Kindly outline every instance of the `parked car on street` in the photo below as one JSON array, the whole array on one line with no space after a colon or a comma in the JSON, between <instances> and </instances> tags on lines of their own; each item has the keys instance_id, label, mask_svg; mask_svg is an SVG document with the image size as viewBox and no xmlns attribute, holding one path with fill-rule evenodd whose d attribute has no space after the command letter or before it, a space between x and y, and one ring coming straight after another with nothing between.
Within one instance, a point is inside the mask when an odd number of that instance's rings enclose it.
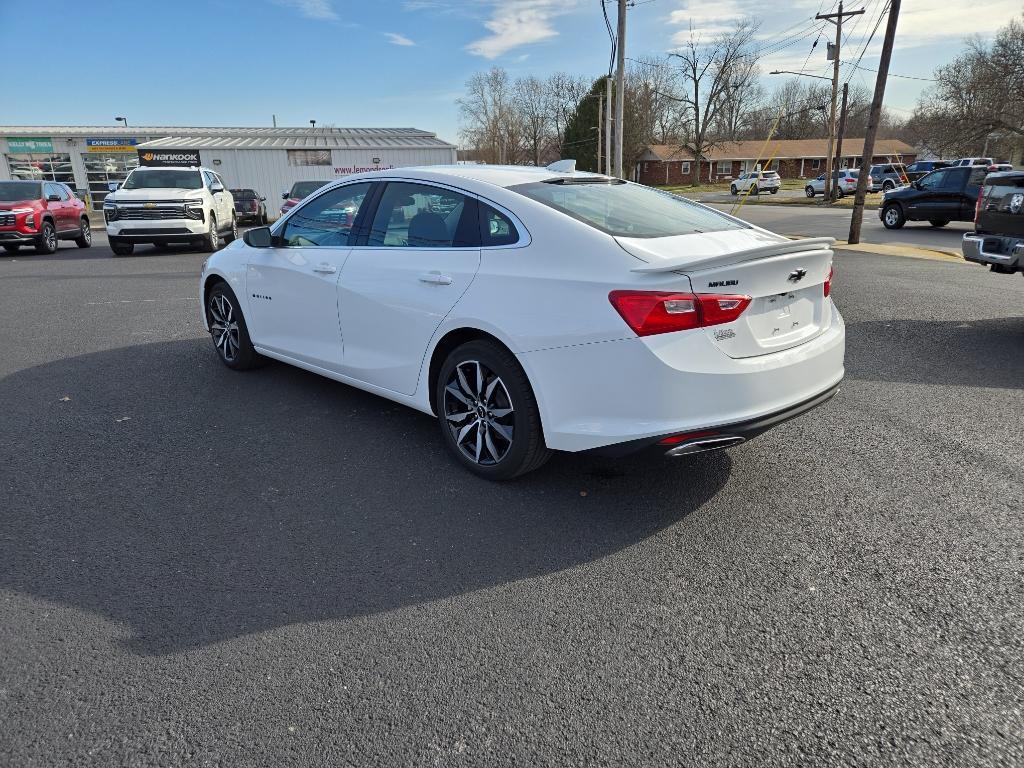
<instances>
[{"instance_id":1,"label":"parked car on street","mask_svg":"<svg viewBox=\"0 0 1024 768\"><path fill-rule=\"evenodd\" d=\"M300 181L296 182L292 185L291 189L282 193L282 199L285 200L280 209L280 214L283 215L293 207L301 200L330 182L322 180L314 181Z\"/></svg>"},{"instance_id":2,"label":"parked car on street","mask_svg":"<svg viewBox=\"0 0 1024 768\"><path fill-rule=\"evenodd\" d=\"M553 450L621 454L643 450L673 457L735 445L830 398L844 375L845 329L831 298L833 238L790 240L689 200L633 183L574 170L574 161L561 161L546 168L475 165L410 168L353 175L313 193L272 226L248 230L241 245L225 249L207 260L200 279L200 312L222 362L232 369L252 368L264 355L343 382L436 416L442 440L460 465L488 479L508 479L539 467Z\"/></svg>"},{"instance_id":3,"label":"parked car on street","mask_svg":"<svg viewBox=\"0 0 1024 768\"><path fill-rule=\"evenodd\" d=\"M990 165L986 169L989 173L1006 172L1015 170L1012 164L1008 163L997 162Z\"/></svg>"},{"instance_id":4,"label":"parked car on street","mask_svg":"<svg viewBox=\"0 0 1024 768\"><path fill-rule=\"evenodd\" d=\"M992 271L1004 273L1024 272L1024 170L991 174L984 179L976 206L975 231L964 235L962 245L964 257L969 261L989 265Z\"/></svg>"},{"instance_id":5,"label":"parked car on street","mask_svg":"<svg viewBox=\"0 0 1024 768\"><path fill-rule=\"evenodd\" d=\"M989 157L968 157L955 160L952 164L954 166L987 166L992 165L995 161Z\"/></svg>"},{"instance_id":6,"label":"parked car on street","mask_svg":"<svg viewBox=\"0 0 1024 768\"><path fill-rule=\"evenodd\" d=\"M161 248L173 243L189 243L201 245L207 250L215 251L225 242L232 242L238 236L237 219L233 198L216 172L203 167L138 167L131 172L120 187L106 196L103 202L103 209L110 248L116 256L132 255L136 244L149 243Z\"/></svg>"},{"instance_id":7,"label":"parked car on street","mask_svg":"<svg viewBox=\"0 0 1024 768\"><path fill-rule=\"evenodd\" d=\"M884 226L889 229L899 229L908 221L928 221L933 227L943 227L951 221L973 221L981 184L987 172L983 166L955 166L934 171L909 185L886 192L878 208L879 216Z\"/></svg>"},{"instance_id":8,"label":"parked car on street","mask_svg":"<svg viewBox=\"0 0 1024 768\"><path fill-rule=\"evenodd\" d=\"M81 248L91 247L92 236L85 204L77 198L67 185L57 182L12 180L0 182L0 242L7 253L17 253L22 245L34 247L37 253L51 254L57 251L59 240L73 240Z\"/></svg>"},{"instance_id":9,"label":"parked car on street","mask_svg":"<svg viewBox=\"0 0 1024 768\"><path fill-rule=\"evenodd\" d=\"M905 170L908 181L914 181L935 170L945 167L949 167L952 163L947 161L935 160L919 160L907 166Z\"/></svg>"},{"instance_id":10,"label":"parked car on street","mask_svg":"<svg viewBox=\"0 0 1024 768\"><path fill-rule=\"evenodd\" d=\"M898 163L885 163L870 166L869 172L873 182L873 189L876 191L888 191L909 183L905 165Z\"/></svg>"},{"instance_id":11,"label":"parked car on street","mask_svg":"<svg viewBox=\"0 0 1024 768\"><path fill-rule=\"evenodd\" d=\"M265 202L266 198L252 189L230 189L233 200L236 216L239 222L246 222L264 225L268 223L267 212Z\"/></svg>"},{"instance_id":12,"label":"parked car on street","mask_svg":"<svg viewBox=\"0 0 1024 768\"><path fill-rule=\"evenodd\" d=\"M853 194L856 190L859 174L859 169L841 169L833 171L833 188L838 190L838 197L842 197L847 194ZM819 194L824 194L825 173L821 173L818 177L807 182L805 189L805 194L809 199ZM867 192L873 191L872 182L869 175Z\"/></svg>"},{"instance_id":13,"label":"parked car on street","mask_svg":"<svg viewBox=\"0 0 1024 768\"><path fill-rule=\"evenodd\" d=\"M739 177L730 184L730 193L736 196L739 192L749 190L749 194L759 194L765 191L775 195L781 187L781 179L778 173L774 171L751 171L742 173Z\"/></svg>"}]
</instances>

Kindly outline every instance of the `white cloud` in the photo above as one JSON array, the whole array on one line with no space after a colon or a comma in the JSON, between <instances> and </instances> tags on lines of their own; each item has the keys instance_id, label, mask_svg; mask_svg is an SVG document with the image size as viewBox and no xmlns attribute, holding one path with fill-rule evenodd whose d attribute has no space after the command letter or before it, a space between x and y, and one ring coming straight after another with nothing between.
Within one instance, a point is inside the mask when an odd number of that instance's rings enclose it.
<instances>
[{"instance_id":1,"label":"white cloud","mask_svg":"<svg viewBox=\"0 0 1024 768\"><path fill-rule=\"evenodd\" d=\"M577 0L497 0L492 3L491 16L483 25L492 33L469 44L466 49L471 53L489 59L494 59L513 49L553 38L559 34L551 24L554 17L573 11Z\"/></svg>"},{"instance_id":2,"label":"white cloud","mask_svg":"<svg viewBox=\"0 0 1024 768\"><path fill-rule=\"evenodd\" d=\"M683 28L672 35L672 42L678 45L689 41L691 26L694 36L709 38L729 30L734 22L749 15L755 10L751 3L740 0L724 0L714 4L692 0L688 0L682 8L671 11L667 23Z\"/></svg>"},{"instance_id":3,"label":"white cloud","mask_svg":"<svg viewBox=\"0 0 1024 768\"><path fill-rule=\"evenodd\" d=\"M274 0L275 4L293 8L299 11L302 16L309 18L320 20L337 20L338 16L331 4L330 0Z\"/></svg>"},{"instance_id":4,"label":"white cloud","mask_svg":"<svg viewBox=\"0 0 1024 768\"><path fill-rule=\"evenodd\" d=\"M415 42L402 34L390 32L385 32L384 34L392 44L399 46L416 46Z\"/></svg>"}]
</instances>

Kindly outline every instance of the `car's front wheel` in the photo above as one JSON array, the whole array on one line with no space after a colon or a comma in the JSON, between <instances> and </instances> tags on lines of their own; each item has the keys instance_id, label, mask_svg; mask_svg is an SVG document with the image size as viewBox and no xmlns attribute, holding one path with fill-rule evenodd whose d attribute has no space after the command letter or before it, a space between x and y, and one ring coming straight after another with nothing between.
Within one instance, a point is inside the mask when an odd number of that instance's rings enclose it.
<instances>
[{"instance_id":1,"label":"car's front wheel","mask_svg":"<svg viewBox=\"0 0 1024 768\"><path fill-rule=\"evenodd\" d=\"M134 243L125 241L118 237L112 236L108 238L110 249L115 256L130 256L134 251Z\"/></svg>"},{"instance_id":2,"label":"car's front wheel","mask_svg":"<svg viewBox=\"0 0 1024 768\"><path fill-rule=\"evenodd\" d=\"M210 216L210 228L205 240L204 246L207 251L216 252L220 247L220 236L218 230L218 224L215 216L211 211Z\"/></svg>"},{"instance_id":3,"label":"car's front wheel","mask_svg":"<svg viewBox=\"0 0 1024 768\"><path fill-rule=\"evenodd\" d=\"M230 243L238 238L238 230L237 217L233 215L231 222L231 228L228 235L224 238L226 243Z\"/></svg>"},{"instance_id":4,"label":"car's front wheel","mask_svg":"<svg viewBox=\"0 0 1024 768\"><path fill-rule=\"evenodd\" d=\"M883 210L882 218L883 224L887 229L898 229L903 227L905 223L905 217L901 207L897 204L891 204L886 206Z\"/></svg>"},{"instance_id":5,"label":"car's front wheel","mask_svg":"<svg viewBox=\"0 0 1024 768\"><path fill-rule=\"evenodd\" d=\"M949 222L949 220L943 219L933 219L928 221L932 226L938 228L945 227Z\"/></svg>"},{"instance_id":6,"label":"car's front wheel","mask_svg":"<svg viewBox=\"0 0 1024 768\"><path fill-rule=\"evenodd\" d=\"M463 466L480 476L494 480L510 479L538 468L550 457L550 450L545 446L538 407L532 389L524 371L508 350L490 341L480 340L466 343L455 349L442 364L436 384L436 408L443 438L450 451Z\"/></svg>"},{"instance_id":7,"label":"car's front wheel","mask_svg":"<svg viewBox=\"0 0 1024 768\"><path fill-rule=\"evenodd\" d=\"M806 197L811 198L815 197L815 189L809 185L805 187L805 193Z\"/></svg>"},{"instance_id":8,"label":"car's front wheel","mask_svg":"<svg viewBox=\"0 0 1024 768\"><path fill-rule=\"evenodd\" d=\"M778 193L779 189L777 188L772 188L769 193L774 195L774 194Z\"/></svg>"},{"instance_id":9,"label":"car's front wheel","mask_svg":"<svg viewBox=\"0 0 1024 768\"><path fill-rule=\"evenodd\" d=\"M209 330L219 357L226 366L235 370L243 370L255 367L261 362L261 357L254 348L248 333L247 327L236 297L226 283L219 282L209 291L206 307Z\"/></svg>"},{"instance_id":10,"label":"car's front wheel","mask_svg":"<svg viewBox=\"0 0 1024 768\"><path fill-rule=\"evenodd\" d=\"M92 236L90 224L87 218L83 217L80 223L80 236L75 240L76 244L79 248L89 248L92 243Z\"/></svg>"},{"instance_id":11,"label":"car's front wheel","mask_svg":"<svg viewBox=\"0 0 1024 768\"><path fill-rule=\"evenodd\" d=\"M50 221L44 221L35 246L37 253L46 254L52 254L56 252L58 245L58 239L55 227Z\"/></svg>"},{"instance_id":12,"label":"car's front wheel","mask_svg":"<svg viewBox=\"0 0 1024 768\"><path fill-rule=\"evenodd\" d=\"M731 185L730 188L730 193L734 196L738 194L738 191L735 185Z\"/></svg>"}]
</instances>

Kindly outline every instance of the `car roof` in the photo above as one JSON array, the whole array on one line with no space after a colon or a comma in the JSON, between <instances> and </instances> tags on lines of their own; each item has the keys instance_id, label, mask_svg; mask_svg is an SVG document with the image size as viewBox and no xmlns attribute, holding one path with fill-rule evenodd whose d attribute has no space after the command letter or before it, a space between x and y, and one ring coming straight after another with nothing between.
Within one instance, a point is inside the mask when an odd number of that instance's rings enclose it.
<instances>
[{"instance_id":1,"label":"car roof","mask_svg":"<svg viewBox=\"0 0 1024 768\"><path fill-rule=\"evenodd\" d=\"M543 167L471 164L463 165L448 165L401 167L383 171L373 171L347 178L359 179L414 177L441 182L473 181L501 187L509 187L524 183L548 181L554 179L598 179L609 178L600 174L579 171L567 172L556 172Z\"/></svg>"}]
</instances>

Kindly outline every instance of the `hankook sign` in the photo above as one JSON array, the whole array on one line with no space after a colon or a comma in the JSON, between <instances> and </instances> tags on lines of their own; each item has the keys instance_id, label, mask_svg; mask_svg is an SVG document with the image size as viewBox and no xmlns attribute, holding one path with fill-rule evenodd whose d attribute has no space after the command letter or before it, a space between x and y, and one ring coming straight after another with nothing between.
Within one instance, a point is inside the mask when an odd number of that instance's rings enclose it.
<instances>
[{"instance_id":1,"label":"hankook sign","mask_svg":"<svg viewBox=\"0 0 1024 768\"><path fill-rule=\"evenodd\" d=\"M195 150L160 150L138 149L140 166L154 166L163 167L172 166L187 167L200 165L200 152Z\"/></svg>"}]
</instances>

